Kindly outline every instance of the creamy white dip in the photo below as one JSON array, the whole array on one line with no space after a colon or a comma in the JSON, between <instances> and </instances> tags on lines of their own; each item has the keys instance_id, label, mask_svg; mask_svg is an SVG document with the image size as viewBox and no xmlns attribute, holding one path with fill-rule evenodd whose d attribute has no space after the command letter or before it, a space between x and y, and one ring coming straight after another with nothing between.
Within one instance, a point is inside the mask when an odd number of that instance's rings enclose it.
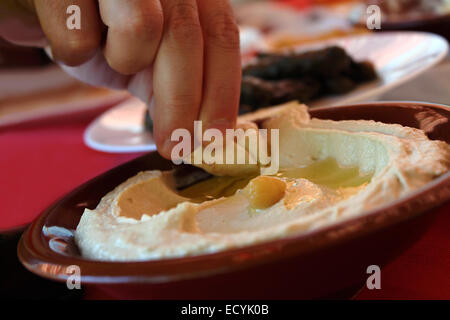
<instances>
[{"instance_id":1,"label":"creamy white dip","mask_svg":"<svg viewBox=\"0 0 450 320\"><path fill-rule=\"evenodd\" d=\"M448 171L450 167L450 146L443 141L430 141L422 131L407 127L370 121L338 121L311 119L305 106L292 103L278 109L261 127L269 129L278 128L280 137L280 168L290 174L268 177L256 177L229 196L198 202L175 190L171 172L149 171L143 172L123 183L104 197L95 210L86 209L77 228L75 238L83 256L92 259L116 261L146 260L197 255L235 248L316 230L358 215L362 215L370 209L391 202L420 187ZM322 184L323 176L316 177L314 172L309 172L305 178L295 177L296 168L322 169L317 163L328 163L329 159L336 162L345 174L357 167L359 177L350 177L347 185L332 184Z\"/></svg>"}]
</instances>

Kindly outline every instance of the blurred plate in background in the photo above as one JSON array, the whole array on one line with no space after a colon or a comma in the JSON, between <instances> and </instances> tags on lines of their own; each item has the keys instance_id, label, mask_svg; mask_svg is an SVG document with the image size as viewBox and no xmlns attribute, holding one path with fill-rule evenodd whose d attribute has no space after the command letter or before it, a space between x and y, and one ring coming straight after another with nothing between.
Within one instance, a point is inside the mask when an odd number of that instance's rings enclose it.
<instances>
[{"instance_id":1,"label":"blurred plate in background","mask_svg":"<svg viewBox=\"0 0 450 320\"><path fill-rule=\"evenodd\" d=\"M418 32L393 32L361 35L328 40L295 48L299 51L315 49L332 45L342 46L355 60L368 60L372 62L380 77L378 80L360 86L355 90L343 95L332 96L309 103L311 107L340 105L374 100L396 87L418 76L438 63L447 55L448 47L446 40L437 35ZM146 108L144 104L138 100L133 98L126 101L103 114L87 128L84 138L86 144L93 149L106 152L119 153L152 151L156 149L150 132L146 131L144 127L144 116Z\"/></svg>"},{"instance_id":2,"label":"blurred plate in background","mask_svg":"<svg viewBox=\"0 0 450 320\"><path fill-rule=\"evenodd\" d=\"M35 67L4 69L0 71L0 128L30 121L39 120L45 118L80 112L113 105L123 100L130 95L126 92L94 87L81 83L68 75L58 67L53 65L42 67Z\"/></svg>"}]
</instances>

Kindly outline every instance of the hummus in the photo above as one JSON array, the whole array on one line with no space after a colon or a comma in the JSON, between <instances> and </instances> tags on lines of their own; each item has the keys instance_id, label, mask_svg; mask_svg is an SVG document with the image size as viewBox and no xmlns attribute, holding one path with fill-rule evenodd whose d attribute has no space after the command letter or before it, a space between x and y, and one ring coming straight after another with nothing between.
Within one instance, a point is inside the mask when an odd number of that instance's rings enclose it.
<instances>
[{"instance_id":1,"label":"hummus","mask_svg":"<svg viewBox=\"0 0 450 320\"><path fill-rule=\"evenodd\" d=\"M312 231L365 213L370 209L390 202L426 184L450 169L450 146L443 141L430 141L422 130L371 121L338 121L311 119L304 104L291 103L276 109L259 127L270 129L278 127L280 136L279 155L280 172L272 176L246 175L230 177L214 177L180 191L176 190L172 172L150 171L142 172L122 184L105 196L94 210L86 209L76 230L75 239L84 257L98 260L121 261L134 261L198 255L244 246Z\"/></svg>"}]
</instances>

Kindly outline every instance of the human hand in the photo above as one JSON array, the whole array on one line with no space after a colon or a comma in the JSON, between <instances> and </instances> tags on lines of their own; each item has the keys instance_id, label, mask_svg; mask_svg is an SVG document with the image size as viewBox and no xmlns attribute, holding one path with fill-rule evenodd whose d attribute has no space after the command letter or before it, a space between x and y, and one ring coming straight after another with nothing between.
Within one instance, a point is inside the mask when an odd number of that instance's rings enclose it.
<instances>
[{"instance_id":1,"label":"human hand","mask_svg":"<svg viewBox=\"0 0 450 320\"><path fill-rule=\"evenodd\" d=\"M136 92L139 97L148 103L154 123L154 136L159 152L166 158L170 157L172 148L177 142L170 142L171 133L177 128L187 128L192 134L195 120L202 120L204 128L217 128L222 130L234 127L238 110L241 70L239 35L229 0L16 0L5 0L2 6L14 7L13 14L23 20L37 21L51 49L51 55L56 61L66 65L65 69L89 83L117 88L126 88ZM70 4L79 6L81 14L81 30L66 28L67 8ZM0 35L17 43L24 39L17 39L17 30L0 25ZM144 78L147 89L143 91L135 88L141 86Z\"/></svg>"}]
</instances>

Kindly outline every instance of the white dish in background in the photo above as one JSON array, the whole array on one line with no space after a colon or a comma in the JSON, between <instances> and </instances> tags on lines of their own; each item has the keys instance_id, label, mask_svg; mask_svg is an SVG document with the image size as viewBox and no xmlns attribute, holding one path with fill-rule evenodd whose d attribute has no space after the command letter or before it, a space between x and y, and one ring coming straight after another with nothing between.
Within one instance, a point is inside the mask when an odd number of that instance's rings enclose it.
<instances>
[{"instance_id":1,"label":"white dish in background","mask_svg":"<svg viewBox=\"0 0 450 320\"><path fill-rule=\"evenodd\" d=\"M386 33L375 33L328 40L298 47L298 51L309 50L334 45L342 46L356 61L368 60L373 63L379 75L379 79L370 83L364 84L347 94L323 98L307 104L313 107L341 105L374 100L396 87L418 76L438 63L447 55L448 49L447 41L441 37L433 34L418 32L390 32ZM85 141L87 145L94 149L107 152L121 153L151 151L156 149L151 134L144 130L144 116L146 105L134 98L126 101L103 114L88 127L85 133Z\"/></svg>"},{"instance_id":2,"label":"white dish in background","mask_svg":"<svg viewBox=\"0 0 450 320\"><path fill-rule=\"evenodd\" d=\"M425 101L439 104L450 105L450 60L448 57L446 60L422 74L421 76L401 85L393 90L388 92L380 97L380 99L392 101L403 100Z\"/></svg>"},{"instance_id":3,"label":"white dish in background","mask_svg":"<svg viewBox=\"0 0 450 320\"><path fill-rule=\"evenodd\" d=\"M152 151L156 149L151 133L145 130L144 125L144 118L146 106L142 101L137 98L133 97L106 111L102 115L89 125L84 134L84 140L87 145L95 150L113 153L126 153Z\"/></svg>"}]
</instances>

